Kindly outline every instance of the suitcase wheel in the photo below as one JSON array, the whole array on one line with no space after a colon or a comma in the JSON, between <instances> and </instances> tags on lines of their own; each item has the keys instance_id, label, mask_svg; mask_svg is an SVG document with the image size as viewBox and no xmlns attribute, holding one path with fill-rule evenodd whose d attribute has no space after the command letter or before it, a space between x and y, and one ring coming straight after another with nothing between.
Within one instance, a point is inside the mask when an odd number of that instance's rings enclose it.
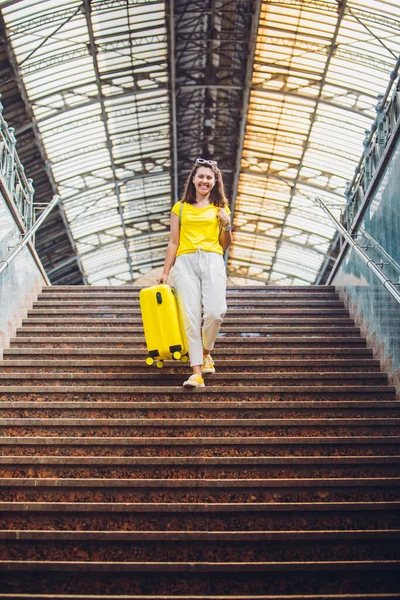
<instances>
[{"instance_id":1,"label":"suitcase wheel","mask_svg":"<svg viewBox=\"0 0 400 600\"><path fill-rule=\"evenodd\" d=\"M174 360L178 360L181 359L181 353L179 351L175 351L174 353L173 351L172 357Z\"/></svg>"},{"instance_id":2,"label":"suitcase wheel","mask_svg":"<svg viewBox=\"0 0 400 600\"><path fill-rule=\"evenodd\" d=\"M151 357L147 357L145 363L146 361L146 365L150 366L154 364L154 359Z\"/></svg>"},{"instance_id":3,"label":"suitcase wheel","mask_svg":"<svg viewBox=\"0 0 400 600\"><path fill-rule=\"evenodd\" d=\"M158 368L162 368L164 364L165 363L161 360L158 360L156 363L156 367Z\"/></svg>"},{"instance_id":4,"label":"suitcase wheel","mask_svg":"<svg viewBox=\"0 0 400 600\"><path fill-rule=\"evenodd\" d=\"M182 363L187 363L189 359L188 355L187 354L180 357L182 358L180 359Z\"/></svg>"}]
</instances>

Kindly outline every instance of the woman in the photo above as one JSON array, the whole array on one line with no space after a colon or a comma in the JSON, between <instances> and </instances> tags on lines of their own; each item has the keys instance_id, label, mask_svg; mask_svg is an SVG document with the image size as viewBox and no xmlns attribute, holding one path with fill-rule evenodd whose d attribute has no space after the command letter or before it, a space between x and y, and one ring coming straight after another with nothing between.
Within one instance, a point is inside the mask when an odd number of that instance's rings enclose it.
<instances>
[{"instance_id":1,"label":"woman","mask_svg":"<svg viewBox=\"0 0 400 600\"><path fill-rule=\"evenodd\" d=\"M175 287L183 309L190 361L194 373L182 385L192 387L204 387L203 373L215 373L214 362L210 353L214 346L226 309L226 274L223 253L231 241L230 211L227 205L222 176L216 162L198 158L186 182L182 199L172 207L170 226L170 236L162 276L156 281L167 283L170 270L174 264ZM201 316L203 306L204 325L201 332Z\"/></svg>"}]
</instances>

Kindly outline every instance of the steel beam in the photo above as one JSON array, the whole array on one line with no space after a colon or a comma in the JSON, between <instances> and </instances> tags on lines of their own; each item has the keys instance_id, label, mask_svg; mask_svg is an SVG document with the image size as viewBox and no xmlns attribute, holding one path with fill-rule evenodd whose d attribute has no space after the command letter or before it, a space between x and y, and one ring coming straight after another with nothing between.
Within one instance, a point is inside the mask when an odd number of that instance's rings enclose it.
<instances>
[{"instance_id":1,"label":"steel beam","mask_svg":"<svg viewBox=\"0 0 400 600\"><path fill-rule=\"evenodd\" d=\"M237 148L231 199L231 219L233 224L240 172L245 133L247 122L247 116L250 99L252 77L253 71L253 65L256 46L257 36L262 0L256 0L255 3L251 30L249 42L249 46L246 73L245 84L241 109L240 125L237 143ZM230 247L225 251L225 263L227 266Z\"/></svg>"},{"instance_id":2,"label":"steel beam","mask_svg":"<svg viewBox=\"0 0 400 600\"><path fill-rule=\"evenodd\" d=\"M176 72L175 55L176 51L175 46L175 0L169 0L169 54L170 58L169 62L170 72L170 92L171 114L171 177L172 205L176 203L179 199L178 180L178 140L177 117L176 88Z\"/></svg>"}]
</instances>

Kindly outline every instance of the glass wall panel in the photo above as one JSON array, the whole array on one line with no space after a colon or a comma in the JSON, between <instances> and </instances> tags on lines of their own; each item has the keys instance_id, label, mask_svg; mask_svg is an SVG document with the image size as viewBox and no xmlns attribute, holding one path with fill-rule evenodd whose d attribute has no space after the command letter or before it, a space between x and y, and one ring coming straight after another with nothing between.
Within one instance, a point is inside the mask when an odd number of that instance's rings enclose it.
<instances>
[{"instance_id":1,"label":"glass wall panel","mask_svg":"<svg viewBox=\"0 0 400 600\"><path fill-rule=\"evenodd\" d=\"M380 358L384 360L384 368L393 373L395 380L400 382L400 305L389 293L374 275L352 250L348 250L334 278L333 282L347 298L359 320L364 334L368 336ZM384 174L378 189L373 198L357 231L357 242L366 249L367 255L378 264L393 283L400 284L400 245L399 241L400 223L400 141Z\"/></svg>"},{"instance_id":2,"label":"glass wall panel","mask_svg":"<svg viewBox=\"0 0 400 600\"><path fill-rule=\"evenodd\" d=\"M26 245L0 276L0 359L3 349L7 348L11 337L15 336L16 328L21 325L23 319L26 315L27 310L32 307L32 303L41 289L46 283L42 273L29 248ZM20 240L20 230L3 196L0 193L0 262L4 259L8 253Z\"/></svg>"}]
</instances>

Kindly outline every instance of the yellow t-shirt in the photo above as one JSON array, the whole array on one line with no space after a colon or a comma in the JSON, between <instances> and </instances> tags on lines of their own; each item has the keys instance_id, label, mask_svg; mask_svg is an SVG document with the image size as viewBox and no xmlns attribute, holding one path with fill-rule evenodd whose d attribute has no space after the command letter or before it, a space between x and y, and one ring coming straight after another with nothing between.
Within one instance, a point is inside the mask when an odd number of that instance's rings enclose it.
<instances>
[{"instance_id":1,"label":"yellow t-shirt","mask_svg":"<svg viewBox=\"0 0 400 600\"><path fill-rule=\"evenodd\" d=\"M197 208L186 202L183 205L182 217L180 228L180 241L176 256L187 253L195 252L199 249L210 252L214 252L222 255L223 251L219 242L220 228L220 222L217 216L219 208L212 204L201 208ZM172 211L179 219L181 202L179 201L173 206ZM224 207L227 214L231 214L228 206Z\"/></svg>"}]
</instances>

